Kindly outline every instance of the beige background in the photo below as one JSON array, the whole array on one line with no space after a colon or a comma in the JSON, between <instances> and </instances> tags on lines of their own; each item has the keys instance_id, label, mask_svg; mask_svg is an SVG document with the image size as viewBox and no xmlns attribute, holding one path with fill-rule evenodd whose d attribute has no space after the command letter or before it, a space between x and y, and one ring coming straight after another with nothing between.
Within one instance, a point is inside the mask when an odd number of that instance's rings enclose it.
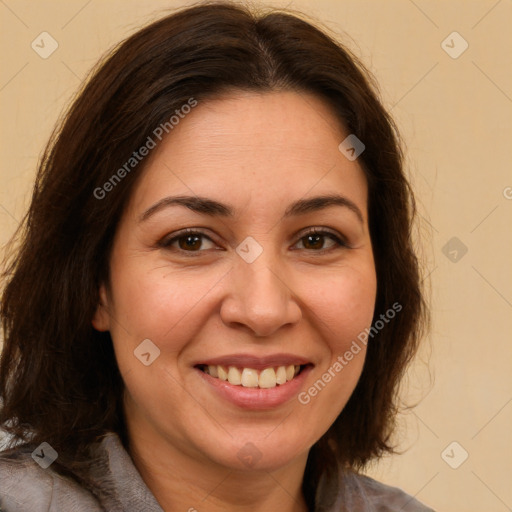
<instances>
[{"instance_id":1,"label":"beige background","mask_svg":"<svg viewBox=\"0 0 512 512\"><path fill-rule=\"evenodd\" d=\"M420 404L400 420L400 446L404 454L383 460L368 473L389 484L399 486L441 512L497 512L512 510L511 468L512 362L512 245L510 235L512 208L511 142L512 138L512 31L512 4L511 0L449 1L418 0L368 1L344 0L300 1L267 3L300 9L326 23L373 71L381 86L383 100L397 120L406 141L409 173L420 199L425 268L432 285L433 329L422 354L411 370L405 397ZM0 243L7 241L28 204L37 160L56 120L96 60L114 44L166 10L186 2L167 0L70 0L50 1L0 0L2 59L0 75L1 145ZM60 46L47 60L31 49L31 43L42 31L48 31ZM440 44L455 30L470 44L467 50L454 60ZM467 247L467 254L453 246L442 250L453 236ZM453 36L446 41L453 53L463 47ZM454 465L460 462L465 449L470 457L455 470L441 456ZM443 451L454 441L460 444Z\"/></svg>"}]
</instances>

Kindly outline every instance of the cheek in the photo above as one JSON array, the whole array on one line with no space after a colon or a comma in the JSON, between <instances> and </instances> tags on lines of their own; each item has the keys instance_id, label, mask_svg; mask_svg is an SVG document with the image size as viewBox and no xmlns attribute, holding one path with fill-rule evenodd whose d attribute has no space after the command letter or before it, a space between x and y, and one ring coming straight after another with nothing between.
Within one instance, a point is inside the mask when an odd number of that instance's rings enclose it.
<instances>
[{"instance_id":1,"label":"cheek","mask_svg":"<svg viewBox=\"0 0 512 512\"><path fill-rule=\"evenodd\" d=\"M175 329L180 331L180 338L183 338L184 331L198 327L198 322L194 321L195 316L200 308L201 302L218 281L221 276L218 272L187 273L182 271L163 271L161 267L152 269L123 266L123 271L118 274L114 299L116 310L117 320L121 326L126 326L124 336L129 332L132 338L142 339L149 338L168 344L170 339L176 339L172 334Z\"/></svg>"},{"instance_id":2,"label":"cheek","mask_svg":"<svg viewBox=\"0 0 512 512\"><path fill-rule=\"evenodd\" d=\"M359 272L352 268L342 272L331 274L324 286L318 286L316 293L311 295L310 306L311 310L317 318L314 324L320 334L323 344L327 351L314 377L298 397L298 403L317 418L317 423L313 426L311 435L320 436L332 424L344 408L359 380L364 364L366 352L366 344L360 341L360 335L371 326L376 295L376 277L371 265L366 270Z\"/></svg>"},{"instance_id":3,"label":"cheek","mask_svg":"<svg viewBox=\"0 0 512 512\"><path fill-rule=\"evenodd\" d=\"M157 409L168 410L184 400L180 393L183 388L175 383L184 379L179 362L179 355L198 334L206 322L209 304L208 290L213 289L223 273L215 272L191 273L166 271L159 267L139 267L132 262L116 266L120 270L117 274L113 272L112 277L115 287L113 301L115 305L115 318L111 332L117 361L128 391L133 403L145 410L148 416ZM157 356L153 360L153 347L149 345L151 363L146 367L135 356L149 351L138 349L147 338L158 347Z\"/></svg>"},{"instance_id":4,"label":"cheek","mask_svg":"<svg viewBox=\"0 0 512 512\"><path fill-rule=\"evenodd\" d=\"M323 333L333 354L343 353L351 343L360 333L370 326L373 317L376 294L376 277L373 265L370 261L367 266L348 266L337 271L331 271L322 276L318 274L308 276L303 282L304 294L307 289L307 308L317 320L311 319Z\"/></svg>"}]
</instances>

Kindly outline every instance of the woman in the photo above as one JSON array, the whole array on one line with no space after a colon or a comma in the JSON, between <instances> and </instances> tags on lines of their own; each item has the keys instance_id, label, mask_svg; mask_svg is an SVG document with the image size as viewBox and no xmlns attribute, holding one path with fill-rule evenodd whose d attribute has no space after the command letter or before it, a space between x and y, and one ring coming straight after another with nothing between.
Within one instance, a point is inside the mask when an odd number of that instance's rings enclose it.
<instances>
[{"instance_id":1,"label":"woman","mask_svg":"<svg viewBox=\"0 0 512 512\"><path fill-rule=\"evenodd\" d=\"M275 12L260 16L232 4L212 3L184 9L154 23L127 39L101 64L73 104L44 154L17 253L7 268L2 313L5 340L0 369L0 423L18 445L3 452L0 463L2 510L286 511L391 510L420 511L431 510L398 489L386 486L358 473L370 461L392 450L397 385L417 346L426 317L410 235L414 202L402 169L401 154L393 124L377 98L361 65L340 45L297 16Z\"/></svg>"}]
</instances>

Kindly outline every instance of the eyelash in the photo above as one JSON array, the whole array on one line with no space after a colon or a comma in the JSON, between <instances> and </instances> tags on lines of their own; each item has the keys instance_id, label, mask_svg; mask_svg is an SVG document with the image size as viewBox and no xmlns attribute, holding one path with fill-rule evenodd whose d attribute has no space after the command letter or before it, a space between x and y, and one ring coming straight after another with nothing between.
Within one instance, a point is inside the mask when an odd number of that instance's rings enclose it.
<instances>
[{"instance_id":1,"label":"eyelash","mask_svg":"<svg viewBox=\"0 0 512 512\"><path fill-rule=\"evenodd\" d=\"M213 243L215 243L205 232L187 228L177 233L171 238L164 238L157 243L159 247L176 251L181 253L187 257L196 257L206 250L186 251L180 248L173 248L170 246L181 238L194 235L206 238ZM345 240L329 230L314 228L301 235L298 241L300 241L309 236L327 236L333 240L337 245L326 249L313 250L315 249L298 249L319 254L323 254L335 250L343 248L350 248L350 246Z\"/></svg>"}]
</instances>

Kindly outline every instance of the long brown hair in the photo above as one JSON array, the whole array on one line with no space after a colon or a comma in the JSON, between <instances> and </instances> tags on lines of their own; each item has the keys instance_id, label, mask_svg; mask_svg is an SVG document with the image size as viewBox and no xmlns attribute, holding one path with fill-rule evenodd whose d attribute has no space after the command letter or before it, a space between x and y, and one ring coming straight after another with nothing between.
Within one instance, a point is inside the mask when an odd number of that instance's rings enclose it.
<instances>
[{"instance_id":1,"label":"long brown hair","mask_svg":"<svg viewBox=\"0 0 512 512\"><path fill-rule=\"evenodd\" d=\"M13 435L14 442L50 443L60 455L54 469L63 473L87 456L87 447L110 430L126 436L121 408L123 384L115 359L110 335L93 330L91 319L99 301L99 284L109 282L109 255L119 219L144 166L129 172L102 200L93 192L104 185L156 128L192 97L200 102L232 90L268 91L287 90L312 93L327 102L346 129L366 144L359 158L368 179L369 224L377 271L377 293L374 322L396 302L403 308L369 343L362 375L352 396L330 429L311 449L302 488L312 509L316 486L323 471L335 475L337 465L356 470L393 447L389 444L397 409L397 388L405 369L416 350L427 314L420 286L419 265L410 239L415 203L402 168L402 154L395 125L379 101L371 75L345 47L301 17L278 11L256 14L244 7L222 2L210 2L182 9L145 27L117 46L98 66L52 136L40 162L30 208L12 243L20 244L6 261L1 311L5 342L0 363L0 426Z\"/></svg>"}]
</instances>

